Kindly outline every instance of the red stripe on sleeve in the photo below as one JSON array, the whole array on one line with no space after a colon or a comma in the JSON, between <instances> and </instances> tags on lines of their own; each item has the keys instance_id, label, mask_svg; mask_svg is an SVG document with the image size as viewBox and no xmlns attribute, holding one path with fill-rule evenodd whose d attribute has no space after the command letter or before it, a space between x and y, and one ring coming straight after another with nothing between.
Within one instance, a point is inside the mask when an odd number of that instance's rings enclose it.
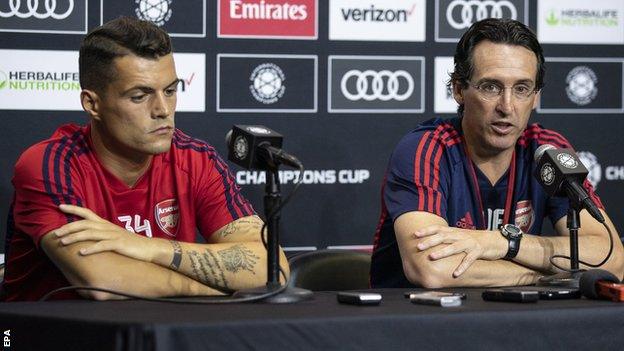
<instances>
[{"instance_id":1,"label":"red stripe on sleeve","mask_svg":"<svg viewBox=\"0 0 624 351\"><path fill-rule=\"evenodd\" d=\"M418 193L418 205L417 209L421 211L424 210L424 199L425 195L422 187L420 186L422 183L420 176L420 165L422 156L422 152L425 144L426 144L428 139L431 132L425 132L418 145L414 161L414 183L416 186Z\"/></svg>"},{"instance_id":2,"label":"red stripe on sleeve","mask_svg":"<svg viewBox=\"0 0 624 351\"><path fill-rule=\"evenodd\" d=\"M437 140L438 140L440 131L440 127L437 127L432 136L431 141L427 147L427 150L425 154L424 167L424 179L425 183L423 185L427 187L427 204L426 202L428 212L433 212L434 202L432 186L431 167L431 156Z\"/></svg>"}]
</instances>

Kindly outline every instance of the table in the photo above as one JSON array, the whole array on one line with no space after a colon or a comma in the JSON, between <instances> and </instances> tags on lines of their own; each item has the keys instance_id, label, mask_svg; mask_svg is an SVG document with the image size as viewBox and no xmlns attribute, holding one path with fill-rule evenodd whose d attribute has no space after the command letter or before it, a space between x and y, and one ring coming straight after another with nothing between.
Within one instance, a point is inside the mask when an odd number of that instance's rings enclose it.
<instances>
[{"instance_id":1,"label":"table","mask_svg":"<svg viewBox=\"0 0 624 351\"><path fill-rule=\"evenodd\" d=\"M335 292L317 292L312 300L289 305L249 304L215 305L174 304L134 300L124 301L69 301L0 303L0 330L10 329L11 350L251 350L439 350L443 349L514 350L624 350L624 304L583 299L551 301L542 300L532 304L483 301L480 296L482 289L454 289L469 295L461 307L447 308L413 304L403 297L404 289L382 289L383 300L380 306L357 306L337 304Z\"/></svg>"}]
</instances>

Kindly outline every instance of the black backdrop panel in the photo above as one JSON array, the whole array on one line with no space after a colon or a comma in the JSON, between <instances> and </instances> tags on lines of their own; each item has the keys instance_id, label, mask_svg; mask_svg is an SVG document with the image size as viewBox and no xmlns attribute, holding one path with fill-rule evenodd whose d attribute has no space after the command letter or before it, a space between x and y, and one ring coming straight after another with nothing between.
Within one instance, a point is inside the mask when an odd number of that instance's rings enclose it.
<instances>
[{"instance_id":1,"label":"black backdrop panel","mask_svg":"<svg viewBox=\"0 0 624 351\"><path fill-rule=\"evenodd\" d=\"M282 214L282 243L286 248L371 245L380 209L380 188L388 158L397 141L420 122L436 116L451 117L453 113L435 113L433 103L435 80L434 67L435 57L452 56L459 31L453 28L447 17L448 6L469 6L467 1L362 1L360 5L345 1L287 1L298 6L293 18L273 20L271 33L279 32L279 23L296 27L297 16L312 16L316 19L317 37L308 34L297 37L285 30L270 37L252 38L217 37L218 14L223 18L230 13L217 13L218 1L145 0L119 1L76 0L71 14L65 20L37 19L33 15L20 17L14 15L0 18L0 49L38 50L43 62L47 50L77 50L86 25L90 29L117 15L143 16L162 21L164 29L171 30L176 53L205 53L205 112L177 112L176 121L179 128L212 144L226 157L224 137L233 124L263 124L285 135L284 148L299 157L306 167L303 186ZM533 120L563 133L584 156L592 170L592 179L617 228L623 234L624 216L620 203L624 193L624 139L620 135L624 128L622 105L622 63L624 52L622 42L595 46L584 42L573 44L543 44L548 59L547 86ZM26 147L50 135L58 125L69 122L86 123L86 116L80 111L47 110L29 111L26 101L22 110L6 110L1 105L0 156L0 215L6 216L12 193L10 181L16 159ZM370 40L338 41L329 39L329 11L382 11L387 22L374 22L375 26L398 25L399 19L413 20L414 11L426 11L425 41L392 40L372 32ZM257 174L232 166L232 170L258 212L262 212L263 178ZM495 3L511 3L516 12L502 7L502 16L512 16L538 29L539 2L514 0ZM620 22L624 17L619 1L602 1L573 6L616 8ZM340 85L346 73L353 70L372 73L347 79L344 84L352 99L344 95ZM283 191L286 195L293 188L292 173L285 170ZM341 20L363 26L370 16L353 16ZM259 77L259 94L272 101L257 99L252 94L254 79ZM0 80L10 80L6 61L0 62ZM483 4L473 7L470 22L476 18L479 6L484 6L486 15L495 11ZM574 96L590 98L584 106L572 101L566 89ZM452 19L464 21L459 7L450 11ZM231 4L260 6L260 1L242 0ZM58 0L57 14L67 9L70 2ZM365 101L363 95L374 96L373 84L379 84L380 95ZM392 97L384 101L379 97L395 90L402 100ZM285 0L264 0L264 4L285 5ZM271 64L254 77L254 70L264 63ZM0 12L9 13L11 7L2 1ZM4 238L6 227L4 221L0 226L0 241ZM2 84L0 99L11 91ZM27 1L21 1L21 12L27 11ZM40 13L45 12L45 2L39 0ZM569 73L580 65L593 71L582 69ZM34 92L31 98L38 99L41 92ZM406 95L411 80L413 90ZM38 71L36 63L29 70ZM564 12L569 17L576 13Z\"/></svg>"}]
</instances>

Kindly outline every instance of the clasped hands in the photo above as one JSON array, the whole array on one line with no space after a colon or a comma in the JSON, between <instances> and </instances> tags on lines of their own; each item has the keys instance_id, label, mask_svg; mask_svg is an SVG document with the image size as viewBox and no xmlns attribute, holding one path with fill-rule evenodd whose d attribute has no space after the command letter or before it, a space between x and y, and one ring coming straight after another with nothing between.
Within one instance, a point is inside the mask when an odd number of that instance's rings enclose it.
<instances>
[{"instance_id":1,"label":"clasped hands","mask_svg":"<svg viewBox=\"0 0 624 351\"><path fill-rule=\"evenodd\" d=\"M464 253L465 255L461 262L452 273L454 277L458 277L462 274L478 259L487 260L497 260L503 258L506 253L506 246L501 245L503 238L497 231L475 230L465 229L440 225L430 225L414 232L413 237L421 242L416 245L420 251L424 251L428 249L435 248L427 257L431 260L436 260Z\"/></svg>"},{"instance_id":2,"label":"clasped hands","mask_svg":"<svg viewBox=\"0 0 624 351\"><path fill-rule=\"evenodd\" d=\"M65 246L79 242L90 241L96 241L91 245L84 247L79 250L80 254L84 256L107 251L116 253L139 260L148 262L152 262L154 258L153 250L150 250L151 240L143 236L133 233L102 218L89 209L72 205L62 204L58 207L62 212L83 218L80 220L68 223L53 231L53 235L60 239L61 244Z\"/></svg>"}]
</instances>

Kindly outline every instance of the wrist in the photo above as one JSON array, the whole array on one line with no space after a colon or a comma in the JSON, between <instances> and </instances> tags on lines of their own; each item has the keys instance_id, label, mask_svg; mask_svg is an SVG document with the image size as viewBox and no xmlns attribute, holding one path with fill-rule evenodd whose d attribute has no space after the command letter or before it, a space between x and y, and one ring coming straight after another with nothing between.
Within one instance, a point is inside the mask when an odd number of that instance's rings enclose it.
<instances>
[{"instance_id":1,"label":"wrist","mask_svg":"<svg viewBox=\"0 0 624 351\"><path fill-rule=\"evenodd\" d=\"M496 251L495 256L496 254L496 259L504 259L508 251L509 247L508 239L501 235L500 231L496 230L495 229L492 233L496 239L495 240L496 244L496 248L495 249Z\"/></svg>"},{"instance_id":2,"label":"wrist","mask_svg":"<svg viewBox=\"0 0 624 351\"><path fill-rule=\"evenodd\" d=\"M149 262L165 267L168 266L172 259L173 255L172 245L170 244L169 240L158 238L150 238L149 241L150 243L148 251L149 253Z\"/></svg>"},{"instance_id":3,"label":"wrist","mask_svg":"<svg viewBox=\"0 0 624 351\"><path fill-rule=\"evenodd\" d=\"M492 260L496 260L503 259L507 253L508 249L508 243L507 239L502 236L500 232L496 230L487 231L487 235L483 235L488 239L486 249L486 257Z\"/></svg>"}]
</instances>

